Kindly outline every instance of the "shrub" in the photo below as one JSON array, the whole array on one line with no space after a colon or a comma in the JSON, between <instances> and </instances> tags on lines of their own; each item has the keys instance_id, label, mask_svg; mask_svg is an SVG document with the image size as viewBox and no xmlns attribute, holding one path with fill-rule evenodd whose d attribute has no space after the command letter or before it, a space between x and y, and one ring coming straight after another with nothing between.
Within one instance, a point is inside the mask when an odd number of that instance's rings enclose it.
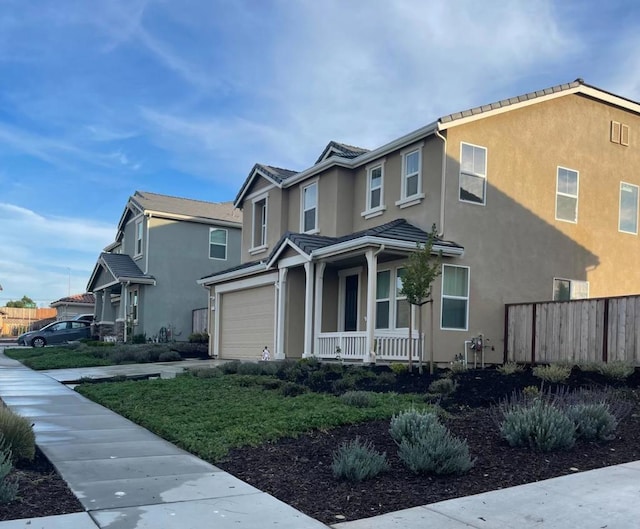
<instances>
[{"instance_id":1,"label":"shrub","mask_svg":"<svg viewBox=\"0 0 640 529\"><path fill-rule=\"evenodd\" d=\"M318 358L311 356L312 357L303 358L299 360L298 359L298 364L304 366L308 367L310 369L317 369L319 368L321 364Z\"/></svg>"},{"instance_id":2,"label":"shrub","mask_svg":"<svg viewBox=\"0 0 640 529\"><path fill-rule=\"evenodd\" d=\"M261 383L264 388L265 389L269 390L273 390L280 389L283 384L281 380L269 378L264 378Z\"/></svg>"},{"instance_id":3,"label":"shrub","mask_svg":"<svg viewBox=\"0 0 640 529\"><path fill-rule=\"evenodd\" d=\"M571 448L575 442L575 425L564 412L543 399L536 399L528 403L515 405L504 416L500 429L502 436L506 439L510 446L528 446L543 452Z\"/></svg>"},{"instance_id":4,"label":"shrub","mask_svg":"<svg viewBox=\"0 0 640 529\"><path fill-rule=\"evenodd\" d=\"M18 490L18 485L17 478L12 478L8 477L13 468L11 450L7 447L4 446L4 440L0 434L0 504L11 502L16 498Z\"/></svg>"},{"instance_id":5,"label":"shrub","mask_svg":"<svg viewBox=\"0 0 640 529\"><path fill-rule=\"evenodd\" d=\"M585 362L587 363L579 364L578 366L581 371L588 372L599 372L599 371L601 364L600 362Z\"/></svg>"},{"instance_id":6,"label":"shrub","mask_svg":"<svg viewBox=\"0 0 640 529\"><path fill-rule=\"evenodd\" d=\"M274 376L278 373L279 368L277 362L269 361L262 361L258 363L261 367L261 372L263 375Z\"/></svg>"},{"instance_id":7,"label":"shrub","mask_svg":"<svg viewBox=\"0 0 640 529\"><path fill-rule=\"evenodd\" d=\"M633 374L635 370L634 366L621 361L612 361L614 362L605 363L598 365L598 372L609 379L618 380L624 380Z\"/></svg>"},{"instance_id":8,"label":"shrub","mask_svg":"<svg viewBox=\"0 0 640 529\"><path fill-rule=\"evenodd\" d=\"M451 378L442 378L431 382L428 389L430 391L428 392L443 395L449 395L456 391L457 385Z\"/></svg>"},{"instance_id":9,"label":"shrub","mask_svg":"<svg viewBox=\"0 0 640 529\"><path fill-rule=\"evenodd\" d=\"M280 389L281 394L286 397L294 397L302 394L306 392L307 388L303 385L298 384L293 382L285 382Z\"/></svg>"},{"instance_id":10,"label":"shrub","mask_svg":"<svg viewBox=\"0 0 640 529\"><path fill-rule=\"evenodd\" d=\"M356 386L355 381L350 376L345 376L332 382L332 392L338 394L339 394L352 389Z\"/></svg>"},{"instance_id":11,"label":"shrub","mask_svg":"<svg viewBox=\"0 0 640 529\"><path fill-rule=\"evenodd\" d=\"M241 364L241 362L237 360L234 360L220 365L219 368L224 374L233 374L237 373L238 369Z\"/></svg>"},{"instance_id":12,"label":"shrub","mask_svg":"<svg viewBox=\"0 0 640 529\"><path fill-rule=\"evenodd\" d=\"M216 368L197 368L189 370L191 374L199 378L216 378L224 375L220 369Z\"/></svg>"},{"instance_id":13,"label":"shrub","mask_svg":"<svg viewBox=\"0 0 640 529\"><path fill-rule=\"evenodd\" d=\"M438 426L442 427L436 414L429 411L409 410L393 416L390 422L390 427L389 432L394 441L399 444L404 440L413 441L419 438L431 429Z\"/></svg>"},{"instance_id":14,"label":"shrub","mask_svg":"<svg viewBox=\"0 0 640 529\"><path fill-rule=\"evenodd\" d=\"M204 332L200 333L193 333L189 335L188 340L191 343L204 344L208 344L209 338L209 337L208 333Z\"/></svg>"},{"instance_id":15,"label":"shrub","mask_svg":"<svg viewBox=\"0 0 640 529\"><path fill-rule=\"evenodd\" d=\"M589 440L610 440L613 436L617 427L617 421L605 403L579 404L571 406L566 410L567 417L574 423L577 437Z\"/></svg>"},{"instance_id":16,"label":"shrub","mask_svg":"<svg viewBox=\"0 0 640 529\"><path fill-rule=\"evenodd\" d=\"M310 373L307 379L307 382L310 388L315 389L320 389L325 385L326 381L326 372L323 370L317 370L319 371L314 371Z\"/></svg>"},{"instance_id":17,"label":"shrub","mask_svg":"<svg viewBox=\"0 0 640 529\"><path fill-rule=\"evenodd\" d=\"M408 367L406 364L402 363L391 363L389 367L393 373L397 375L402 374L408 372Z\"/></svg>"},{"instance_id":18,"label":"shrub","mask_svg":"<svg viewBox=\"0 0 640 529\"><path fill-rule=\"evenodd\" d=\"M465 372L468 370L468 366L462 362L454 362L450 364L449 369L449 375L453 375Z\"/></svg>"},{"instance_id":19,"label":"shrub","mask_svg":"<svg viewBox=\"0 0 640 529\"><path fill-rule=\"evenodd\" d=\"M399 445L398 456L411 471L417 474L432 472L439 475L454 474L462 474L468 471L474 463L470 457L467 441L454 437L442 424L436 423L435 427L430 428L413 441L404 438Z\"/></svg>"},{"instance_id":20,"label":"shrub","mask_svg":"<svg viewBox=\"0 0 640 529\"><path fill-rule=\"evenodd\" d=\"M523 396L527 399L532 399L538 397L540 394L540 389L536 386L526 386L523 390L522 392Z\"/></svg>"},{"instance_id":21,"label":"shrub","mask_svg":"<svg viewBox=\"0 0 640 529\"><path fill-rule=\"evenodd\" d=\"M393 385L396 383L397 379L395 374L391 372L378 372L376 383L382 386Z\"/></svg>"},{"instance_id":22,"label":"shrub","mask_svg":"<svg viewBox=\"0 0 640 529\"><path fill-rule=\"evenodd\" d=\"M147 342L146 338L146 334L142 333L143 334L134 334L131 338L131 343L136 344L143 344Z\"/></svg>"},{"instance_id":23,"label":"shrub","mask_svg":"<svg viewBox=\"0 0 640 529\"><path fill-rule=\"evenodd\" d=\"M524 366L520 364L513 362L507 362L497 368L498 372L504 375L510 375L524 371Z\"/></svg>"},{"instance_id":24,"label":"shrub","mask_svg":"<svg viewBox=\"0 0 640 529\"><path fill-rule=\"evenodd\" d=\"M35 453L35 436L32 428L32 424L25 418L12 412L11 410L5 407L0 407L0 433L4 440L4 445L12 454L13 461L29 460L33 460Z\"/></svg>"},{"instance_id":25,"label":"shrub","mask_svg":"<svg viewBox=\"0 0 640 529\"><path fill-rule=\"evenodd\" d=\"M375 405L375 401L371 392L363 391L348 391L340 396L340 400L345 404L350 406L363 408L367 407L371 407Z\"/></svg>"},{"instance_id":26,"label":"shrub","mask_svg":"<svg viewBox=\"0 0 640 529\"><path fill-rule=\"evenodd\" d=\"M386 453L381 453L377 452L369 441L362 442L357 436L354 441L342 443L333 455L333 459L331 467L334 477L350 481L357 482L372 478L383 472L388 470L389 466L386 457Z\"/></svg>"},{"instance_id":27,"label":"shrub","mask_svg":"<svg viewBox=\"0 0 640 529\"><path fill-rule=\"evenodd\" d=\"M262 367L260 364L252 362L244 362L237 366L237 374L242 375L262 375Z\"/></svg>"},{"instance_id":28,"label":"shrub","mask_svg":"<svg viewBox=\"0 0 640 529\"><path fill-rule=\"evenodd\" d=\"M571 368L569 365L557 363L553 363L545 366L537 366L533 368L533 375L545 381L551 383L564 383L569 377L571 372Z\"/></svg>"},{"instance_id":29,"label":"shrub","mask_svg":"<svg viewBox=\"0 0 640 529\"><path fill-rule=\"evenodd\" d=\"M181 361L182 359L181 355L176 351L167 351L159 354L158 358L159 362L168 362Z\"/></svg>"}]
</instances>

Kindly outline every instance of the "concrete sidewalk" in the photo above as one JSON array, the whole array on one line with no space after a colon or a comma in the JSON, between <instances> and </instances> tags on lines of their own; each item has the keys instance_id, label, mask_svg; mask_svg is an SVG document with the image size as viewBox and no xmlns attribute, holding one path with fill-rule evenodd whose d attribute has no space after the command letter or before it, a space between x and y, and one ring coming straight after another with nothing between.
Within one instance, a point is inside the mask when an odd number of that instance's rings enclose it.
<instances>
[{"instance_id":1,"label":"concrete sidewalk","mask_svg":"<svg viewBox=\"0 0 640 529\"><path fill-rule=\"evenodd\" d=\"M93 529L97 528L130 529L192 529L205 527L250 529L276 526L283 529L319 529L328 527L268 495L178 448L114 413L86 399L49 376L31 370L0 354L0 398L16 412L28 417L34 422L37 442L79 498L87 512L46 518L0 522L0 529ZM479 529L628 529L640 527L640 461L424 506L357 521L335 524L334 529L421 529L425 528L452 529L472 528ZM135 375L136 366L128 366ZM56 378L67 379L59 372Z\"/></svg>"}]
</instances>

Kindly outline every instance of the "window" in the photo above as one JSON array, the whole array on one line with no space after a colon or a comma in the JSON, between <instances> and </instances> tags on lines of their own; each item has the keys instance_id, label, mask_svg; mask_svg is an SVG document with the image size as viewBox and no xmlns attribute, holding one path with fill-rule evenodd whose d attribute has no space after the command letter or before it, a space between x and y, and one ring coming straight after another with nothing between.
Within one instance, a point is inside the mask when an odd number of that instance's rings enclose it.
<instances>
[{"instance_id":1,"label":"window","mask_svg":"<svg viewBox=\"0 0 640 529\"><path fill-rule=\"evenodd\" d=\"M138 318L138 290L136 289L132 290L130 296L131 296L131 300L130 315L133 322L137 322Z\"/></svg>"},{"instance_id":2,"label":"window","mask_svg":"<svg viewBox=\"0 0 640 529\"><path fill-rule=\"evenodd\" d=\"M637 234L638 230L638 204L639 190L638 186L621 182L620 187L619 216L619 231L633 234Z\"/></svg>"},{"instance_id":3,"label":"window","mask_svg":"<svg viewBox=\"0 0 640 529\"><path fill-rule=\"evenodd\" d=\"M577 299L587 299L589 296L589 282L583 281L565 279L555 278L553 285L553 301L565 301Z\"/></svg>"},{"instance_id":4,"label":"window","mask_svg":"<svg viewBox=\"0 0 640 529\"><path fill-rule=\"evenodd\" d=\"M369 182L368 205L368 210L373 210L382 206L383 173L383 169L382 164L369 169Z\"/></svg>"},{"instance_id":5,"label":"window","mask_svg":"<svg viewBox=\"0 0 640 529\"><path fill-rule=\"evenodd\" d=\"M253 202L253 229L252 248L261 248L267 245L267 197L264 197Z\"/></svg>"},{"instance_id":6,"label":"window","mask_svg":"<svg viewBox=\"0 0 640 529\"><path fill-rule=\"evenodd\" d=\"M461 143L461 155L459 185L459 200L461 201L484 205L486 204L486 178L487 148L464 143Z\"/></svg>"},{"instance_id":7,"label":"window","mask_svg":"<svg viewBox=\"0 0 640 529\"><path fill-rule=\"evenodd\" d=\"M306 233L309 232L317 231L317 203L318 199L317 192L317 183L314 183L303 188L302 195L302 231Z\"/></svg>"},{"instance_id":8,"label":"window","mask_svg":"<svg viewBox=\"0 0 640 529\"><path fill-rule=\"evenodd\" d=\"M209 258L221 260L226 260L227 246L227 229L210 228L209 247Z\"/></svg>"},{"instance_id":9,"label":"window","mask_svg":"<svg viewBox=\"0 0 640 529\"><path fill-rule=\"evenodd\" d=\"M403 198L408 198L416 196L421 192L420 170L421 162L420 150L414 150L403 155Z\"/></svg>"},{"instance_id":10,"label":"window","mask_svg":"<svg viewBox=\"0 0 640 529\"><path fill-rule=\"evenodd\" d=\"M403 267L398 269L382 270L377 273L376 292L376 329L405 329L409 327L410 311L410 306L407 301L405 296L401 295L402 283L402 277L406 271Z\"/></svg>"},{"instance_id":11,"label":"window","mask_svg":"<svg viewBox=\"0 0 640 529\"><path fill-rule=\"evenodd\" d=\"M458 330L467 330L468 322L469 282L469 267L449 265L443 265L442 286L441 329Z\"/></svg>"},{"instance_id":12,"label":"window","mask_svg":"<svg viewBox=\"0 0 640 529\"><path fill-rule=\"evenodd\" d=\"M556 219L573 223L577 223L578 205L578 172L574 170L558 167L557 172L556 210Z\"/></svg>"},{"instance_id":13,"label":"window","mask_svg":"<svg viewBox=\"0 0 640 529\"><path fill-rule=\"evenodd\" d=\"M143 224L142 220L136 222L135 226L136 234L135 251L135 255L141 255L143 247Z\"/></svg>"}]
</instances>

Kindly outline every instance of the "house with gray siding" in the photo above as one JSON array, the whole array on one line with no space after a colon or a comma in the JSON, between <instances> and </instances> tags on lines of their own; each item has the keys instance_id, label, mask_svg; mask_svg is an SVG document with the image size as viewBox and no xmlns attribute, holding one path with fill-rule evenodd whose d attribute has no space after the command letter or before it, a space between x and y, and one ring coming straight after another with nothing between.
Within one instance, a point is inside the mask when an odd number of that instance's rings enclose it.
<instances>
[{"instance_id":1,"label":"house with gray siding","mask_svg":"<svg viewBox=\"0 0 640 529\"><path fill-rule=\"evenodd\" d=\"M144 335L147 340L187 340L192 331L192 311L208 306L208 293L195 281L213 269L221 271L240 263L242 214L231 202L217 203L168 196L137 190L129 199L118 224L115 240L100 253L88 284L87 291L95 294L95 311L96 333L100 338L114 337L119 341L127 341L136 335Z\"/></svg>"}]
</instances>

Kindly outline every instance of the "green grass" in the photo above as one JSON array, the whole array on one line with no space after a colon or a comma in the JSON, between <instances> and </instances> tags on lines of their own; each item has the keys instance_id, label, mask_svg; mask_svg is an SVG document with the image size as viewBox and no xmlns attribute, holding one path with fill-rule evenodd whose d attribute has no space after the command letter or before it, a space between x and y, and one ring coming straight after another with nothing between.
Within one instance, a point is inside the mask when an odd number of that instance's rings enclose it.
<instances>
[{"instance_id":1,"label":"green grass","mask_svg":"<svg viewBox=\"0 0 640 529\"><path fill-rule=\"evenodd\" d=\"M4 354L9 357L20 361L26 366L36 370L41 370L112 365L114 364L107 359L94 356L90 349L82 350L74 350L67 347L48 347L46 348L18 349L5 349Z\"/></svg>"},{"instance_id":2,"label":"green grass","mask_svg":"<svg viewBox=\"0 0 640 529\"><path fill-rule=\"evenodd\" d=\"M419 395L373 394L373 406L365 408L357 408L344 403L336 396L310 392L294 397L286 397L277 391L264 389L263 382L271 377L230 375L213 378L199 378L187 375L171 380L155 380L81 385L77 389L80 393L113 410L198 456L214 463L222 459L230 449L247 445L254 446L284 437L293 436L315 429L328 429L342 425L390 417L394 414L412 407L424 408L424 401Z\"/></svg>"}]
</instances>

